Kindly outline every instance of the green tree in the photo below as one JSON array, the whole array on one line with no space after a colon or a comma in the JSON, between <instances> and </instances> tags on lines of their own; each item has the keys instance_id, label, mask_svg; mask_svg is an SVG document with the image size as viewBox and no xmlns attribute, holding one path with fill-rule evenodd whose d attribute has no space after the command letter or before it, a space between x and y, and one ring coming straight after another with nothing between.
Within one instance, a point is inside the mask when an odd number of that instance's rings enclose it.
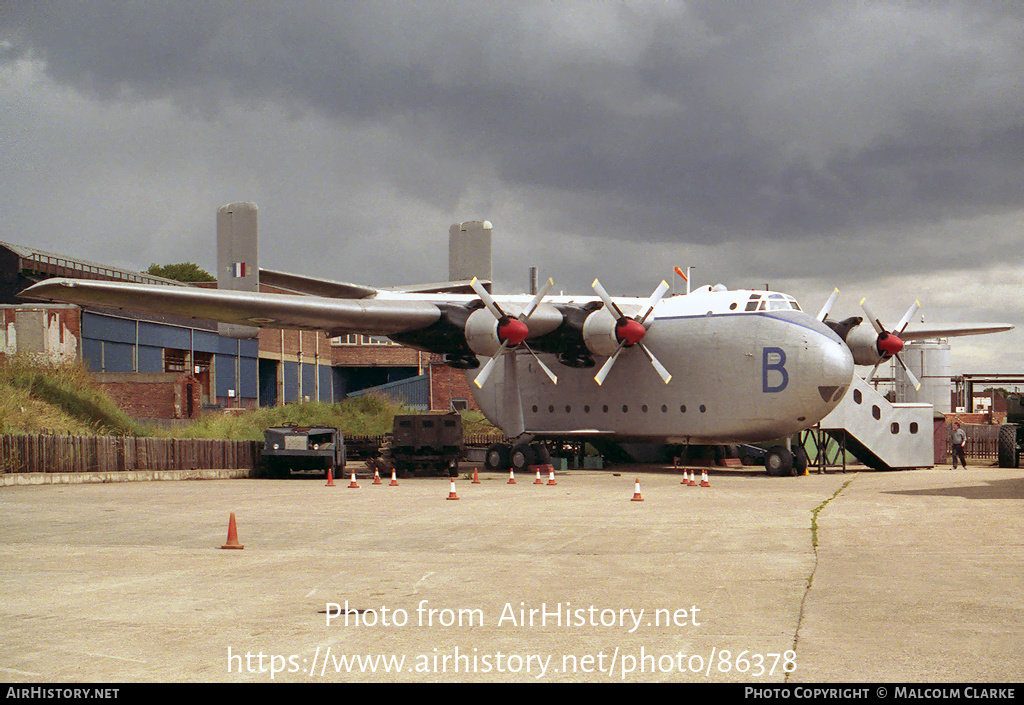
<instances>
[{"instance_id":1,"label":"green tree","mask_svg":"<svg viewBox=\"0 0 1024 705\"><path fill-rule=\"evenodd\" d=\"M190 262L171 264L163 265L151 264L146 271L147 274L172 279L183 282L215 282L216 278L208 272L199 267L197 264Z\"/></svg>"}]
</instances>

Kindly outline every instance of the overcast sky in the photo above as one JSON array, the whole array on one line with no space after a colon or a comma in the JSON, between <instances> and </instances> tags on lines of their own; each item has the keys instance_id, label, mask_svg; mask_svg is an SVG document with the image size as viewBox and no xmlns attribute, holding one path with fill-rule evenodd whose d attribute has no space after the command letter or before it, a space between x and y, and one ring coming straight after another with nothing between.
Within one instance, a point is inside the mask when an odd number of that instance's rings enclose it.
<instances>
[{"instance_id":1,"label":"overcast sky","mask_svg":"<svg viewBox=\"0 0 1024 705\"><path fill-rule=\"evenodd\" d=\"M814 314L836 286L843 292L832 317L856 316L865 295L885 324L895 325L916 297L928 323L1009 321L1019 330L953 342L953 372L1024 372L1024 5L1018 2L742 2L539 1L186 3L165 1L53 3L23 1L0 8L0 123L5 164L0 176L0 240L137 269L156 263L191 261L215 269L215 210L226 202L255 201L259 207L261 266L381 286L446 279L448 227L454 222L487 219L494 223L494 275L499 291L525 289L530 264L564 291L587 291L596 275L612 293L647 295L678 266L693 265L695 283L787 290Z\"/></svg>"}]
</instances>

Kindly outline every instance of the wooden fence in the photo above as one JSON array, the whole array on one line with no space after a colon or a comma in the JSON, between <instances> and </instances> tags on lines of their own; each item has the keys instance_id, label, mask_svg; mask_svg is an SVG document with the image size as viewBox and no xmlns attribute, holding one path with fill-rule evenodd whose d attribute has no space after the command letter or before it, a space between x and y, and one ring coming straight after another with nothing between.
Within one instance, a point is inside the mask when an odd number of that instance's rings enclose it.
<instances>
[{"instance_id":1,"label":"wooden fence","mask_svg":"<svg viewBox=\"0 0 1024 705\"><path fill-rule=\"evenodd\" d=\"M183 439L122 436L75 436L40 434L0 435L0 472L15 473L69 473L150 470L233 469L250 469L255 467L262 442L200 439Z\"/></svg>"},{"instance_id":2,"label":"wooden fence","mask_svg":"<svg viewBox=\"0 0 1024 705\"><path fill-rule=\"evenodd\" d=\"M998 440L1000 425L965 424L963 428L967 436L965 455L970 458L994 459L998 457ZM952 436L953 432L952 424L947 424L946 455L951 457Z\"/></svg>"}]
</instances>

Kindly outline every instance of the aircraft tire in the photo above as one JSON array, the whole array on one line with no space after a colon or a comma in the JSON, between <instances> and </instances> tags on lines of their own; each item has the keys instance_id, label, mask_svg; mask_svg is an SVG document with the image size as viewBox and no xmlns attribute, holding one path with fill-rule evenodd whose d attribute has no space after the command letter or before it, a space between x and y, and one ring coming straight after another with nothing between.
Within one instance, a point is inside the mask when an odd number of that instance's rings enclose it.
<instances>
[{"instance_id":1,"label":"aircraft tire","mask_svg":"<svg viewBox=\"0 0 1024 705\"><path fill-rule=\"evenodd\" d=\"M485 458L485 468L490 471L498 471L507 470L510 466L510 456L511 450L508 445L501 443L497 443L491 445L487 450Z\"/></svg>"},{"instance_id":2,"label":"aircraft tire","mask_svg":"<svg viewBox=\"0 0 1024 705\"><path fill-rule=\"evenodd\" d=\"M783 446L776 446L769 451L765 458L765 466L769 475L774 476L792 476L794 469L794 460L793 453Z\"/></svg>"},{"instance_id":3,"label":"aircraft tire","mask_svg":"<svg viewBox=\"0 0 1024 705\"><path fill-rule=\"evenodd\" d=\"M1000 468L1014 468L1019 467L1019 456L1017 452L1017 427L1013 425L1004 425L999 428L998 445L998 463Z\"/></svg>"},{"instance_id":4,"label":"aircraft tire","mask_svg":"<svg viewBox=\"0 0 1024 705\"><path fill-rule=\"evenodd\" d=\"M535 459L536 455L532 444L519 444L512 448L510 459L512 469L517 472L524 472L532 465L536 464Z\"/></svg>"},{"instance_id":5,"label":"aircraft tire","mask_svg":"<svg viewBox=\"0 0 1024 705\"><path fill-rule=\"evenodd\" d=\"M802 448L798 448L793 454L794 458L794 475L804 475L809 465L809 459L806 450Z\"/></svg>"},{"instance_id":6,"label":"aircraft tire","mask_svg":"<svg viewBox=\"0 0 1024 705\"><path fill-rule=\"evenodd\" d=\"M531 446L534 456L534 464L541 465L549 464L551 461L551 457L549 449L542 443L532 443Z\"/></svg>"}]
</instances>

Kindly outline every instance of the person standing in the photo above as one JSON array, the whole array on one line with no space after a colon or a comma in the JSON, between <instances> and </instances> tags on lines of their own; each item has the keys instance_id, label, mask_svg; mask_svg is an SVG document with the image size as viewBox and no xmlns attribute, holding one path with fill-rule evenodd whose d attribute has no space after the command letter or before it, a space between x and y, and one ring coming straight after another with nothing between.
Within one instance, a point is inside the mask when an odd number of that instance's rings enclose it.
<instances>
[{"instance_id":1,"label":"person standing","mask_svg":"<svg viewBox=\"0 0 1024 705\"><path fill-rule=\"evenodd\" d=\"M957 470L957 463L959 458L960 463L965 470L967 466L965 455L966 434L959 421L955 421L952 442L953 470Z\"/></svg>"}]
</instances>

